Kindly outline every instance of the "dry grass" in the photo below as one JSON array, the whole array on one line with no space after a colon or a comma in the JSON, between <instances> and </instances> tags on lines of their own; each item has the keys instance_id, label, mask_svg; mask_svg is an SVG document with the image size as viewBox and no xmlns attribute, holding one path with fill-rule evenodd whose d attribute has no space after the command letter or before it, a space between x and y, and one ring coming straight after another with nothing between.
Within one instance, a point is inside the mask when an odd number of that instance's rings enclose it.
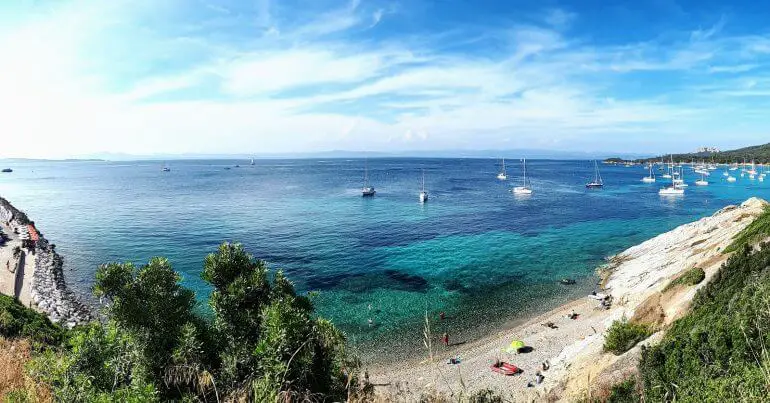
<instances>
[{"instance_id":1,"label":"dry grass","mask_svg":"<svg viewBox=\"0 0 770 403\"><path fill-rule=\"evenodd\" d=\"M7 340L0 337L0 398L3 402L16 400L10 398L9 394L24 395L25 401L40 402L40 403L53 401L51 394L47 389L37 384L27 375L24 367L31 357L31 344L26 340Z\"/></svg>"}]
</instances>

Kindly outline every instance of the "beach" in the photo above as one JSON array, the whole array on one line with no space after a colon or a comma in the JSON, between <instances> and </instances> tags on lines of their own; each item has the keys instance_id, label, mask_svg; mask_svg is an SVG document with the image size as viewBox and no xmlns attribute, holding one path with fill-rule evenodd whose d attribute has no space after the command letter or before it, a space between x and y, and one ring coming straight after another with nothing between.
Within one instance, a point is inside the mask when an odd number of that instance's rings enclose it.
<instances>
[{"instance_id":1,"label":"beach","mask_svg":"<svg viewBox=\"0 0 770 403\"><path fill-rule=\"evenodd\" d=\"M665 289L671 280L687 269L698 267L703 269L708 281L729 256L721 253L738 233L753 221L764 209L766 202L753 198L740 205L725 207L713 215L675 229L633 247L611 258L602 270L606 276L603 289L598 291L612 296L613 302L611 309L601 309L598 301L588 296L571 302L508 330L500 331L468 344L443 348L436 334L433 343L434 357L431 363L427 348L423 357L394 365L368 368L371 379L380 392L400 397L407 401L426 393L437 391L455 397L475 391L490 389L513 401L568 401L587 397L592 389L600 389L620 380L632 373L639 356L639 345L619 357L603 351L604 334L613 321L625 318L651 323L661 330L641 344L654 342L662 336L666 326L685 313L698 288L705 285L707 280L694 287ZM489 367L497 360L510 362L523 370L520 375L506 376L493 372ZM504 351L512 340L521 340L533 350L527 353L509 354ZM534 383L536 371L542 371L544 381L529 388L528 383ZM460 357L460 364L448 364L451 357ZM551 367L544 372L542 365L547 360ZM567 317L573 311L579 315L575 320ZM552 321L556 328L543 326Z\"/></svg>"}]
</instances>

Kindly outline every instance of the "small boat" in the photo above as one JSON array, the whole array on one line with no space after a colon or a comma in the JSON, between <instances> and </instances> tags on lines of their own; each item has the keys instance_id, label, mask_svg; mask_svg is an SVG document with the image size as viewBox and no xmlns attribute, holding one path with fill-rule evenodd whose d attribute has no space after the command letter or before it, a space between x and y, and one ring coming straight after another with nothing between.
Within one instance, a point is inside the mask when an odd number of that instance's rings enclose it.
<instances>
[{"instance_id":1,"label":"small boat","mask_svg":"<svg viewBox=\"0 0 770 403\"><path fill-rule=\"evenodd\" d=\"M255 165L255 162L253 158L250 160L250 165L253 165L251 166Z\"/></svg>"},{"instance_id":2,"label":"small boat","mask_svg":"<svg viewBox=\"0 0 770 403\"><path fill-rule=\"evenodd\" d=\"M650 164L649 167L649 176L642 178L641 182L642 181L644 183L652 183L656 182L656 179L653 173L652 166L652 164Z\"/></svg>"},{"instance_id":3,"label":"small boat","mask_svg":"<svg viewBox=\"0 0 770 403\"><path fill-rule=\"evenodd\" d=\"M230 167L224 167L224 170L229 170L232 168Z\"/></svg>"},{"instance_id":4,"label":"small boat","mask_svg":"<svg viewBox=\"0 0 770 403\"><path fill-rule=\"evenodd\" d=\"M695 185L698 186L708 186L709 184L709 182L705 180L705 175L702 175L701 179L696 181L695 180Z\"/></svg>"},{"instance_id":5,"label":"small boat","mask_svg":"<svg viewBox=\"0 0 770 403\"><path fill-rule=\"evenodd\" d=\"M576 284L576 280L568 278L564 278L560 280L560 283L566 285L572 285Z\"/></svg>"},{"instance_id":6,"label":"small boat","mask_svg":"<svg viewBox=\"0 0 770 403\"><path fill-rule=\"evenodd\" d=\"M600 174L598 167L598 163L594 159L595 171L595 176L594 180L586 184L586 188L592 189L599 188L603 188L603 181Z\"/></svg>"},{"instance_id":7,"label":"small boat","mask_svg":"<svg viewBox=\"0 0 770 403\"><path fill-rule=\"evenodd\" d=\"M501 172L497 174L497 179L502 180L507 180L507 175L505 167L505 160L503 157L502 162Z\"/></svg>"},{"instance_id":8,"label":"small boat","mask_svg":"<svg viewBox=\"0 0 770 403\"><path fill-rule=\"evenodd\" d=\"M659 190L659 195L664 196L675 196L684 195L685 190L682 186L677 186L673 179L672 181L672 185L668 187L663 188Z\"/></svg>"},{"instance_id":9,"label":"small boat","mask_svg":"<svg viewBox=\"0 0 770 403\"><path fill-rule=\"evenodd\" d=\"M512 192L515 194L525 195L529 195L533 193L531 185L527 179L526 166L526 159L522 159L524 176L522 186L513 187Z\"/></svg>"},{"instance_id":10,"label":"small boat","mask_svg":"<svg viewBox=\"0 0 770 403\"><path fill-rule=\"evenodd\" d=\"M514 365L506 362L496 362L490 367L492 371L508 376L516 375L524 371Z\"/></svg>"},{"instance_id":11,"label":"small boat","mask_svg":"<svg viewBox=\"0 0 770 403\"><path fill-rule=\"evenodd\" d=\"M169 172L172 170L169 167L165 166L163 167L162 168L162 172Z\"/></svg>"},{"instance_id":12,"label":"small boat","mask_svg":"<svg viewBox=\"0 0 770 403\"><path fill-rule=\"evenodd\" d=\"M362 196L365 197L371 197L375 195L376 191L374 187L369 184L368 169L368 163L365 163L364 181L362 189Z\"/></svg>"},{"instance_id":13,"label":"small boat","mask_svg":"<svg viewBox=\"0 0 770 403\"><path fill-rule=\"evenodd\" d=\"M424 171L423 169L422 178L422 188L419 194L419 199L420 203L426 203L428 200L428 194L425 190L425 178Z\"/></svg>"},{"instance_id":14,"label":"small boat","mask_svg":"<svg viewBox=\"0 0 770 403\"><path fill-rule=\"evenodd\" d=\"M737 181L737 179L736 178L732 176L728 176L727 179L728 182L732 183Z\"/></svg>"},{"instance_id":15,"label":"small boat","mask_svg":"<svg viewBox=\"0 0 770 403\"><path fill-rule=\"evenodd\" d=\"M240 165L236 165L233 167L237 168L240 168Z\"/></svg>"},{"instance_id":16,"label":"small boat","mask_svg":"<svg viewBox=\"0 0 770 403\"><path fill-rule=\"evenodd\" d=\"M10 168L5 168L4 170L3 168L1 172L0 170L0 172L5 173L10 173L14 171Z\"/></svg>"},{"instance_id":17,"label":"small boat","mask_svg":"<svg viewBox=\"0 0 770 403\"><path fill-rule=\"evenodd\" d=\"M667 196L671 196L684 195L684 189L679 187L667 187L659 190L659 195Z\"/></svg>"}]
</instances>

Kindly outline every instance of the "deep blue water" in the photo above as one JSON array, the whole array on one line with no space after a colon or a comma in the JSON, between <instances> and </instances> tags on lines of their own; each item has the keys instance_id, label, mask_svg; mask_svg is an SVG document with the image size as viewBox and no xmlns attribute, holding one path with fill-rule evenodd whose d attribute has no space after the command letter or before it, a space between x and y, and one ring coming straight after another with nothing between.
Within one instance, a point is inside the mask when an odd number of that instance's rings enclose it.
<instances>
[{"instance_id":1,"label":"deep blue water","mask_svg":"<svg viewBox=\"0 0 770 403\"><path fill-rule=\"evenodd\" d=\"M469 340L587 292L595 286L594 270L606 256L751 196L770 197L770 185L742 178L735 184L725 183L721 170L711 175L709 188L690 187L683 198L662 198L656 193L661 184L641 184L645 168L602 166L606 189L586 190L583 185L592 176L593 166L589 161L529 161L528 167L536 194L519 199L507 191L521 180L519 163L509 160L509 182L496 181L497 161L488 159L369 159L369 174L379 193L371 200L360 197L364 160L260 160L252 167L245 161L176 161L170 164L172 172L163 173L159 162L0 162L15 172L0 175L0 194L28 213L65 259L69 283L87 293L97 264L112 261L146 262L151 256L166 256L203 299L209 291L199 277L203 258L225 240L242 242L251 253L286 271L301 291L318 290L317 309L345 330L363 358L395 358L421 347L421 320L425 311L448 313L444 325L455 341ZM421 206L417 196L423 169L430 201ZM557 284L563 276L579 279L575 287Z\"/></svg>"}]
</instances>

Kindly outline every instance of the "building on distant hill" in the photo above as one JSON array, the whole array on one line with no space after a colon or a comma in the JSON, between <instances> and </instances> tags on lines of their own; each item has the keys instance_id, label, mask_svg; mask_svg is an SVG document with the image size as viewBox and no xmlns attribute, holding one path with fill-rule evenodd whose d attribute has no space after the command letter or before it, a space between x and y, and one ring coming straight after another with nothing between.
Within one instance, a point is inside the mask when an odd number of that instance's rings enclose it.
<instances>
[{"instance_id":1,"label":"building on distant hill","mask_svg":"<svg viewBox=\"0 0 770 403\"><path fill-rule=\"evenodd\" d=\"M716 147L700 147L694 152L697 153L719 153L720 151L720 149Z\"/></svg>"}]
</instances>

